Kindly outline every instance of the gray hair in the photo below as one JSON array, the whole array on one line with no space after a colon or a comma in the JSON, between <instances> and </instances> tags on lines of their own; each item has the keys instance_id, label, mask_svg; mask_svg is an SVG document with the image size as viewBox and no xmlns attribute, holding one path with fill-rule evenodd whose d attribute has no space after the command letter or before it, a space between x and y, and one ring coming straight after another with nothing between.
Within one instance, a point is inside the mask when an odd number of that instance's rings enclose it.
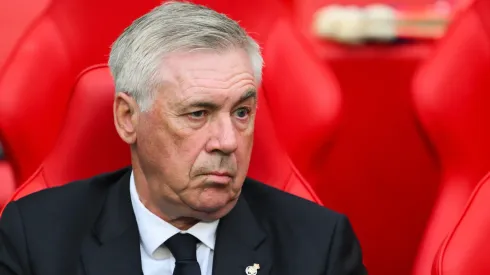
<instances>
[{"instance_id":1,"label":"gray hair","mask_svg":"<svg viewBox=\"0 0 490 275\"><path fill-rule=\"evenodd\" d=\"M116 92L125 92L133 97L144 112L149 109L153 100L154 91L160 87L160 75L163 59L166 55L176 52L206 49L221 51L236 48L245 50L249 55L254 72L255 80L258 84L261 82L263 61L258 43L248 35L244 29L236 22L222 14L203 6L189 3L169 1L162 4L136 20L128 27L124 31L112 45L109 60L110 69L115 82Z\"/></svg>"}]
</instances>

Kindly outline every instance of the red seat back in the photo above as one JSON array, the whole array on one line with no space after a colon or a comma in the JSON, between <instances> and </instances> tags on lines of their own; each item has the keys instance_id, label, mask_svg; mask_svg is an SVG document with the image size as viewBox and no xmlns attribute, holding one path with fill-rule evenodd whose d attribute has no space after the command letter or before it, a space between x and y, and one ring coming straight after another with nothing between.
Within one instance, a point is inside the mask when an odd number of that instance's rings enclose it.
<instances>
[{"instance_id":1,"label":"red seat back","mask_svg":"<svg viewBox=\"0 0 490 275\"><path fill-rule=\"evenodd\" d=\"M121 0L53 0L49 1L35 0L39 12L30 15L35 17L27 28L14 28L24 32L0 70L0 140L15 170L18 181L23 182L31 175L52 148L57 138L76 77L81 71L91 65L106 62L110 45L122 31L128 25L136 18L159 4L161 0L143 0L139 1ZM28 24L23 21L18 24Z\"/></svg>"},{"instance_id":2,"label":"red seat back","mask_svg":"<svg viewBox=\"0 0 490 275\"><path fill-rule=\"evenodd\" d=\"M323 182L322 169L327 158L329 146L339 125L341 110L341 100L340 89L333 73L311 53L301 37L293 27L288 19L280 19L273 26L267 41L264 52L265 68L264 67L263 85L266 99L269 104L271 116L282 144L299 170L314 186Z\"/></svg>"},{"instance_id":3,"label":"red seat back","mask_svg":"<svg viewBox=\"0 0 490 275\"><path fill-rule=\"evenodd\" d=\"M490 174L487 174L480 183L476 187L455 227L451 231L444 243L441 246L435 258L433 268L432 275L485 275L490 274L490 263L489 259L490 251L490 214L488 201L490 201Z\"/></svg>"},{"instance_id":4,"label":"red seat back","mask_svg":"<svg viewBox=\"0 0 490 275\"><path fill-rule=\"evenodd\" d=\"M129 165L130 161L129 147L119 137L114 127L112 108L114 96L114 85L108 69L105 65L90 67L80 75L70 96L70 101L68 106L68 112L63 122L63 128L55 147L37 170L15 193L14 200L36 191L55 186L61 185L74 180L85 178L101 173L117 169Z\"/></svg>"},{"instance_id":5,"label":"red seat back","mask_svg":"<svg viewBox=\"0 0 490 275\"><path fill-rule=\"evenodd\" d=\"M14 200L39 190L73 181L120 168L130 164L129 148L118 136L114 126L112 108L114 93L113 82L108 69L104 64L87 69L79 78L72 93L67 115L64 121L64 126L56 145L53 150L31 178L19 188L13 198ZM276 187L317 202L319 202L306 181L300 176L275 138L274 131L268 116L267 104L263 99L262 93L259 92L260 107L256 122L256 131L253 155L249 175L256 179L264 181Z\"/></svg>"},{"instance_id":6,"label":"red seat back","mask_svg":"<svg viewBox=\"0 0 490 275\"><path fill-rule=\"evenodd\" d=\"M16 1L0 1L0 34L1 38L0 49L0 83L5 66L10 62L10 58L15 54L16 46L23 41L25 32L26 34L32 25L45 10L49 6L50 0L20 0ZM0 159L0 207L8 200L17 186L14 176L14 172L11 163L5 159L2 153ZM0 96L3 96L3 100L8 100L8 97L0 91ZM2 145L2 131L0 131L0 148ZM3 102L0 102L1 107ZM0 114L2 113L0 109Z\"/></svg>"},{"instance_id":7,"label":"red seat back","mask_svg":"<svg viewBox=\"0 0 490 275\"><path fill-rule=\"evenodd\" d=\"M420 247L420 251L414 273L420 275L429 274L434 256L440 244L456 221L476 184L490 168L490 11L490 0L476 0L462 11L429 62L423 67L415 81L413 93L415 106L421 122L439 158L442 171L439 194L426 230L425 238Z\"/></svg>"}]
</instances>

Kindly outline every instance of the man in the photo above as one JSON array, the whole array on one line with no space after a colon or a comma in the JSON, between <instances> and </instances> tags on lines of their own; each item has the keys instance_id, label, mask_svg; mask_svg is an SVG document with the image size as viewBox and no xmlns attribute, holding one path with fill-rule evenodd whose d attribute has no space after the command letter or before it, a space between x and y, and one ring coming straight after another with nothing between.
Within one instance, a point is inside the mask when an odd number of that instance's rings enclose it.
<instances>
[{"instance_id":1,"label":"man","mask_svg":"<svg viewBox=\"0 0 490 275\"><path fill-rule=\"evenodd\" d=\"M112 47L109 62L116 86L114 109L115 126L122 140L129 144L132 158L132 167L33 194L7 205L0 222L0 274L17 275L98 275L169 275L291 274L366 275L358 242L348 221L344 216L246 177L252 150L254 123L257 106L257 90L261 82L262 59L258 45L237 23L222 15L204 7L187 3L167 2L137 20L125 30Z\"/></svg>"}]
</instances>

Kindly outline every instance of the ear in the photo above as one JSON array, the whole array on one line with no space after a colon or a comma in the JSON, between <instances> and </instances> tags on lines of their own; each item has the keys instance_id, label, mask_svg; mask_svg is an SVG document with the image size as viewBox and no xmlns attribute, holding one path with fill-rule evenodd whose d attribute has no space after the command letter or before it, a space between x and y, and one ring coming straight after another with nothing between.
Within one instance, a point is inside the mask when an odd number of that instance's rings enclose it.
<instances>
[{"instance_id":1,"label":"ear","mask_svg":"<svg viewBox=\"0 0 490 275\"><path fill-rule=\"evenodd\" d=\"M113 106L114 120L115 126L118 133L122 140L131 145L136 142L136 129L140 110L134 98L127 94L122 92L118 92L115 97Z\"/></svg>"}]
</instances>

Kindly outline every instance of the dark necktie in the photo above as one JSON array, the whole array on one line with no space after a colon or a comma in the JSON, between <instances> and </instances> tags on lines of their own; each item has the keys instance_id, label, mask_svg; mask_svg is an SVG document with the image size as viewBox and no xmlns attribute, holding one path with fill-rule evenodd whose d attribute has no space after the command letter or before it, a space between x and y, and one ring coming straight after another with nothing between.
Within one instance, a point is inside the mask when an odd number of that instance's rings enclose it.
<instances>
[{"instance_id":1,"label":"dark necktie","mask_svg":"<svg viewBox=\"0 0 490 275\"><path fill-rule=\"evenodd\" d=\"M171 237L164 243L168 248L171 252L175 259L175 268L172 275L201 275L200 267L196 257L196 246L199 240L190 234L186 234L178 233Z\"/></svg>"}]
</instances>

